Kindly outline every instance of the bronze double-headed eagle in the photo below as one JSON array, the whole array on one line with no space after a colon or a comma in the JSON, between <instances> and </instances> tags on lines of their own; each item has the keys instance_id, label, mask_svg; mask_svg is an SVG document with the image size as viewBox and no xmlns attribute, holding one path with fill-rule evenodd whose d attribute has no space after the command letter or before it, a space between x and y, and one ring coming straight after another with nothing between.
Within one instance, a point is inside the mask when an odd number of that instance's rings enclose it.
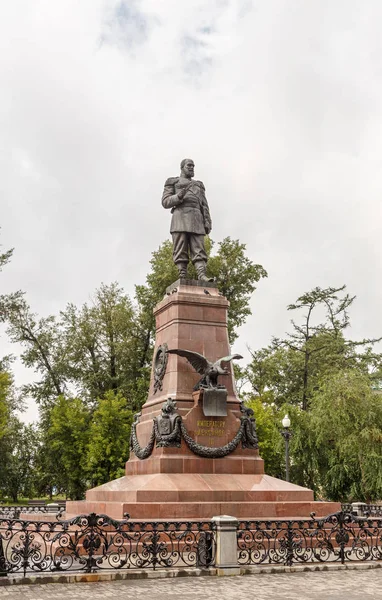
<instances>
[{"instance_id":1,"label":"bronze double-headed eagle","mask_svg":"<svg viewBox=\"0 0 382 600\"><path fill-rule=\"evenodd\" d=\"M229 371L220 364L222 363L244 358L241 355L235 354L223 357L214 362L212 362L207 359L203 355L193 351L178 349L169 349L168 353L177 355L186 358L187 360L198 373L202 375L202 377L194 387L194 390L206 388L209 389L214 389L222 387L218 382L218 377L221 376L228 375Z\"/></svg>"}]
</instances>

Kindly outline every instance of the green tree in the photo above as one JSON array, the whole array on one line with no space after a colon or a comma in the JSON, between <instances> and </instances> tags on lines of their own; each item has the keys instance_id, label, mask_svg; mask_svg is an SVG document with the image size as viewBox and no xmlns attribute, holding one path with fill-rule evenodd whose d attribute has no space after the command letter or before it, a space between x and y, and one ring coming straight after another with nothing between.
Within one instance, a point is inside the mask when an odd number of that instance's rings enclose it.
<instances>
[{"instance_id":1,"label":"green tree","mask_svg":"<svg viewBox=\"0 0 382 600\"><path fill-rule=\"evenodd\" d=\"M370 379L360 372L347 370L333 375L323 382L312 398L311 419L312 436L322 458L319 462L320 478L325 495L333 500L362 501L369 502L379 500L382 496L382 404L380 394L373 392L370 385Z\"/></svg>"},{"instance_id":2,"label":"green tree","mask_svg":"<svg viewBox=\"0 0 382 600\"><path fill-rule=\"evenodd\" d=\"M127 399L131 407L138 408L139 404L135 396L137 385L136 381L147 376L144 370L147 366L145 360L141 368L141 346L145 343L142 339L139 316L131 300L116 283L107 286L103 284L95 293L92 305L85 304L79 309L70 304L61 314L61 326L65 332L65 342L66 372L68 379L75 388L76 394L96 405L99 398L103 398L109 390L122 393Z\"/></svg>"},{"instance_id":3,"label":"green tree","mask_svg":"<svg viewBox=\"0 0 382 600\"><path fill-rule=\"evenodd\" d=\"M280 408L286 402L297 403L300 396L302 383L302 363L300 354L294 352L287 348L274 345L270 346L256 351L251 351L251 361L244 370L243 375L244 382L249 383L251 388L251 392L254 396L259 398L263 403L274 404Z\"/></svg>"},{"instance_id":4,"label":"green tree","mask_svg":"<svg viewBox=\"0 0 382 600\"><path fill-rule=\"evenodd\" d=\"M283 467L283 447L282 440L277 422L278 415L274 407L268 404L264 404L259 398L247 398L246 405L253 409L256 422L256 426L259 443L259 447L260 455L263 459L266 473L275 477L283 478L284 474Z\"/></svg>"},{"instance_id":5,"label":"green tree","mask_svg":"<svg viewBox=\"0 0 382 600\"><path fill-rule=\"evenodd\" d=\"M38 422L38 444L35 463L35 470L34 474L36 491L39 496L48 496L52 499L54 493L64 493L68 495L68 491L66 488L67 481L62 470L61 461L60 447L56 448L52 443L51 428L51 412L54 405L49 405L44 410L40 410L40 418Z\"/></svg>"},{"instance_id":6,"label":"green tree","mask_svg":"<svg viewBox=\"0 0 382 600\"><path fill-rule=\"evenodd\" d=\"M129 447L130 431L132 420L132 413L128 406L127 400L119 393L108 391L104 398L100 400L98 406L93 415L90 428L87 461L87 470L93 485L98 485L124 475L124 465L129 455Z\"/></svg>"},{"instance_id":7,"label":"green tree","mask_svg":"<svg viewBox=\"0 0 382 600\"><path fill-rule=\"evenodd\" d=\"M7 435L9 425L9 421L12 413L13 403L11 399L12 381L10 374L4 371L0 371L0 443L3 438Z\"/></svg>"},{"instance_id":8,"label":"green tree","mask_svg":"<svg viewBox=\"0 0 382 600\"><path fill-rule=\"evenodd\" d=\"M87 455L89 439L90 411L80 399L60 396L51 410L50 415L50 426L48 432L48 445L59 459L59 465L60 473L58 483L59 488L64 489L70 498L76 500L82 499L87 486L87 477L86 473L87 465Z\"/></svg>"},{"instance_id":9,"label":"green tree","mask_svg":"<svg viewBox=\"0 0 382 600\"><path fill-rule=\"evenodd\" d=\"M374 356L370 349L365 357L361 354L356 354L356 349L361 347L370 346L382 339L382 338L366 339L356 342L345 339L343 332L351 325L348 311L356 297L345 293L346 285L337 288L331 287L323 289L317 287L299 297L295 303L288 306L288 310L295 311L304 310L301 322L291 321L293 330L284 340L274 339L273 346L285 346L294 353L300 353L301 367L300 374L302 381L300 399L303 411L308 409L311 395L314 389L314 382L312 386L312 376L327 368L331 370L345 367L347 361L351 360L367 370L373 361L380 363L380 355ZM317 310L320 316L315 318ZM322 311L324 315L322 321Z\"/></svg>"},{"instance_id":10,"label":"green tree","mask_svg":"<svg viewBox=\"0 0 382 600\"><path fill-rule=\"evenodd\" d=\"M95 410L99 399L104 398L108 391L120 392L127 400L132 411L138 410L147 397L153 348L155 324L152 309L163 298L166 289L178 276L172 258L172 244L166 241L153 255L151 261L151 270L146 279L146 286L136 286L135 301L131 300L117 284L103 285L96 291L91 303L86 303L79 308L70 303L58 316L38 317L30 308L23 294L2 300L3 314L8 326L7 331L11 341L22 345L21 359L24 365L35 370L39 377L35 382L22 387L23 396L32 396L44 411L54 404L57 397L62 395L79 397ZM227 238L219 244L216 254L211 254L209 265L209 275L216 278L217 284L230 301L229 314L229 330L231 342L237 337L236 330L250 313L249 299L257 281L267 275L262 266L251 262L245 253L245 246L237 241ZM213 244L207 238L207 249L210 253ZM190 276L194 276L190 265Z\"/></svg>"},{"instance_id":11,"label":"green tree","mask_svg":"<svg viewBox=\"0 0 382 600\"><path fill-rule=\"evenodd\" d=\"M64 365L65 355L62 333L58 325L56 317L52 316L44 318L39 318L31 310L23 295L22 295L3 306L8 325L7 332L12 342L21 344L25 350L21 353L21 360L26 367L33 368L40 376L40 380L22 387L23 396L33 396L38 403L47 404L66 391L66 382Z\"/></svg>"},{"instance_id":12,"label":"green tree","mask_svg":"<svg viewBox=\"0 0 382 600\"><path fill-rule=\"evenodd\" d=\"M35 478L38 489L51 495L54 488L66 491L69 496L79 498L83 493L89 473L99 482L119 473L124 460L128 459L128 434L132 411L137 411L147 398L155 330L153 308L164 296L166 287L175 281L178 275L172 259L172 244L166 241L152 256L151 269L144 286L136 286L135 298L131 299L117 284L101 285L90 301L79 308L70 303L59 315L40 317L33 312L23 293L0 298L3 319L7 321L7 332L12 342L22 345L21 359L24 365L36 372L36 381L21 388L22 397L32 397L39 403L41 424L35 468ZM213 244L208 238L205 244L210 255L209 275L214 277L229 301L230 337L232 342L236 337L236 330L250 313L249 298L260 278L266 276L265 270L248 259L245 252L245 245L226 237L218 246L215 254L211 251ZM112 436L109 429L119 410L118 436ZM92 442L87 449L91 416L95 419L92 428ZM189 277L196 277L191 264Z\"/></svg>"},{"instance_id":13,"label":"green tree","mask_svg":"<svg viewBox=\"0 0 382 600\"><path fill-rule=\"evenodd\" d=\"M13 252L14 249L10 249L4 252L0 252L0 272L1 272L3 268L10 260L12 256Z\"/></svg>"},{"instance_id":14,"label":"green tree","mask_svg":"<svg viewBox=\"0 0 382 600\"><path fill-rule=\"evenodd\" d=\"M10 496L13 502L17 502L20 495L24 496L29 496L33 495L34 489L34 476L35 460L37 451L38 435L34 425L24 425L20 420L13 416L8 423L8 430L5 437L6 445L2 444L1 459L1 479L0 487L3 494Z\"/></svg>"},{"instance_id":15,"label":"green tree","mask_svg":"<svg viewBox=\"0 0 382 600\"><path fill-rule=\"evenodd\" d=\"M261 265L253 263L246 254L246 246L237 240L232 240L229 236L222 241L218 243L218 248L216 254L211 254L208 264L207 274L215 279L219 291L229 300L230 304L228 311L228 327L230 343L233 343L237 337L237 328L244 324L245 320L251 313L249 303L252 295L256 288L255 284L262 278L267 277L267 272Z\"/></svg>"},{"instance_id":16,"label":"green tree","mask_svg":"<svg viewBox=\"0 0 382 600\"><path fill-rule=\"evenodd\" d=\"M349 414L351 414L351 397L369 397L381 404L380 399L372 391L372 387L377 385L381 371L381 355L373 351L373 345L380 338L355 342L345 337L345 331L350 325L349 310L355 298L348 295L343 286L338 288L317 288L303 295L287 309L304 313L300 321L292 321L292 332L284 339L275 339L268 347L252 352L252 360L244 371L243 380L251 387L245 398L254 398L263 403L264 411L268 405L272 407L275 427L280 430L282 417L288 412L291 419L293 432L291 443L291 477L293 482L313 489L317 495L332 499L374 497L378 486L378 474L373 487L367 478L371 476L372 469L358 466L354 469L355 457L349 450L356 447L352 434L360 440L366 438L376 445L379 438L379 427L352 428L348 419L343 417L343 423L348 435L336 435L320 425L325 413L320 413L318 408L331 393L332 402L326 401L325 414L329 424L336 422L338 415L333 412L337 405L334 399L334 383L338 378L347 389L343 396L349 398ZM265 457L269 447L273 447L277 438L271 429L265 429L259 437L264 447ZM273 472L283 472L283 455L275 452ZM378 455L364 442L363 446L374 463L378 462ZM360 380L368 391L361 395ZM342 453L338 452L337 442L341 445ZM370 414L376 414L369 405ZM362 465L369 464L364 457ZM336 451L330 448L335 443Z\"/></svg>"},{"instance_id":17,"label":"green tree","mask_svg":"<svg viewBox=\"0 0 382 600\"><path fill-rule=\"evenodd\" d=\"M209 257L207 268L207 276L214 278L221 293L229 300L228 319L229 335L231 344L237 337L237 328L242 325L251 313L249 305L250 298L255 289L255 285L262 277L267 277L267 273L261 265L253 263L246 255L246 245L228 237L218 244L217 251L213 254L214 242L206 237L206 250ZM171 241L166 241L152 254L151 265L151 270L147 276L145 286L136 286L136 296L141 310L142 318L146 327L146 357L151 355L151 346L155 325L152 313L155 306L163 297L167 287L179 277L172 258L172 245ZM195 270L191 264L188 268L189 277L196 278Z\"/></svg>"},{"instance_id":18,"label":"green tree","mask_svg":"<svg viewBox=\"0 0 382 600\"><path fill-rule=\"evenodd\" d=\"M103 285L95 292L92 304L85 303L80 309L71 304L57 317L53 315L39 319L31 310L24 297L19 298L16 305L12 304L7 311L8 327L7 331L11 341L22 345L21 359L25 366L32 368L39 374L39 380L22 387L23 396L33 396L43 411L54 404L57 397L63 395L78 396L94 408L99 398L103 397L108 390L120 391L128 398L130 405L137 409L140 404L134 393L139 385L136 380L143 380L142 388L147 388L147 363L141 368L141 347L144 343L137 311L129 298L116 283L109 286Z\"/></svg>"},{"instance_id":19,"label":"green tree","mask_svg":"<svg viewBox=\"0 0 382 600\"><path fill-rule=\"evenodd\" d=\"M352 369L334 372L323 379L311 398L309 410L305 411L298 405L284 405L279 411L278 422L285 411L289 413L293 435L290 442L291 458L291 481L314 490L316 497L336 501L377 501L382 495L382 403L379 395L371 389L370 378L358 370Z\"/></svg>"},{"instance_id":20,"label":"green tree","mask_svg":"<svg viewBox=\"0 0 382 600\"><path fill-rule=\"evenodd\" d=\"M18 442L17 433L21 428L21 424L15 416L15 411L16 405L14 399L13 383L12 378L9 372L2 370L0 372L0 489L3 494L10 495L14 498L14 490L10 484L11 466L16 461L16 457L18 453ZM16 490L16 498L18 491Z\"/></svg>"},{"instance_id":21,"label":"green tree","mask_svg":"<svg viewBox=\"0 0 382 600\"><path fill-rule=\"evenodd\" d=\"M17 302L21 296L21 292L17 292L12 294L0 295L0 324L6 321L7 310ZM2 253L0 250L0 272L2 271L4 266L9 262L13 254L13 249L10 249ZM6 371L12 359L12 356L7 356L0 359L0 371Z\"/></svg>"},{"instance_id":22,"label":"green tree","mask_svg":"<svg viewBox=\"0 0 382 600\"><path fill-rule=\"evenodd\" d=\"M279 407L286 403L299 405L303 410L308 410L311 398L323 378L335 372L353 369L369 376L371 380L379 376L382 360L381 354L373 352L373 345L382 338L355 341L345 338L343 331L351 325L348 311L355 298L344 292L345 286L338 288L316 288L300 297L294 304L288 306L288 310L304 310L301 322L292 321L292 331L283 339L274 338L269 347L252 352L252 359L245 372L245 376L251 385L252 393L267 402L275 402Z\"/></svg>"},{"instance_id":23,"label":"green tree","mask_svg":"<svg viewBox=\"0 0 382 600\"><path fill-rule=\"evenodd\" d=\"M292 437L290 441L290 454L291 460L290 479L294 483L313 490L316 498L322 498L323 494L322 483L320 474L325 464L325 457L322 450L317 444L312 425L312 416L311 411L305 411L298 405L286 404L280 408L277 420L280 425L284 415L288 413L291 421L291 425Z\"/></svg>"}]
</instances>

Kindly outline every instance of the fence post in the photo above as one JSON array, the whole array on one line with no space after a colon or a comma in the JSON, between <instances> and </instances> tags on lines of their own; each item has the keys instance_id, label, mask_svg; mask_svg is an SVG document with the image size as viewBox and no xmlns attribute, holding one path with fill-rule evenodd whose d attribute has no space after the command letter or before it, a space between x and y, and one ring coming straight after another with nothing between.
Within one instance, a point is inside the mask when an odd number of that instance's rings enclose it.
<instances>
[{"instance_id":1,"label":"fence post","mask_svg":"<svg viewBox=\"0 0 382 600\"><path fill-rule=\"evenodd\" d=\"M0 530L0 577L8 576L7 575L7 567L3 546L3 541L2 536Z\"/></svg>"},{"instance_id":2,"label":"fence post","mask_svg":"<svg viewBox=\"0 0 382 600\"><path fill-rule=\"evenodd\" d=\"M353 503L352 504L352 514L353 514L360 517L364 516L368 505L362 502L355 502Z\"/></svg>"},{"instance_id":3,"label":"fence post","mask_svg":"<svg viewBox=\"0 0 382 600\"><path fill-rule=\"evenodd\" d=\"M286 560L285 562L286 566L291 566L293 565L294 553L294 541L293 522L289 521L288 520L287 526L286 543L287 541L286 554Z\"/></svg>"},{"instance_id":4,"label":"fence post","mask_svg":"<svg viewBox=\"0 0 382 600\"><path fill-rule=\"evenodd\" d=\"M212 521L216 526L216 551L215 564L217 571L217 575L221 576L230 575L240 575L240 568L238 564L237 530L238 526L238 520L234 517L226 515L212 517Z\"/></svg>"}]
</instances>

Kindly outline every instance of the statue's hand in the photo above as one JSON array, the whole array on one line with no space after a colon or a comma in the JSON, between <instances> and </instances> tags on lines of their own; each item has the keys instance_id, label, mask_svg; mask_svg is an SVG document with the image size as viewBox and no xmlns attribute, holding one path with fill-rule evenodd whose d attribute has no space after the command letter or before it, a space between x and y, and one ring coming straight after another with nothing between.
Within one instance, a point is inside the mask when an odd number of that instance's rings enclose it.
<instances>
[{"instance_id":1,"label":"statue's hand","mask_svg":"<svg viewBox=\"0 0 382 600\"><path fill-rule=\"evenodd\" d=\"M192 183L193 182L189 182L187 183L183 183L179 184L179 183L175 185L175 189L177 192L178 197L183 198L186 193L190 187Z\"/></svg>"},{"instance_id":2,"label":"statue's hand","mask_svg":"<svg viewBox=\"0 0 382 600\"><path fill-rule=\"evenodd\" d=\"M188 184L186 185L180 189L179 190L177 193L178 198L180 201L181 202L183 201L184 197L190 186L190 184Z\"/></svg>"},{"instance_id":3,"label":"statue's hand","mask_svg":"<svg viewBox=\"0 0 382 600\"><path fill-rule=\"evenodd\" d=\"M206 235L210 235L209 234L211 230L211 227L209 226L205 226L205 231Z\"/></svg>"}]
</instances>

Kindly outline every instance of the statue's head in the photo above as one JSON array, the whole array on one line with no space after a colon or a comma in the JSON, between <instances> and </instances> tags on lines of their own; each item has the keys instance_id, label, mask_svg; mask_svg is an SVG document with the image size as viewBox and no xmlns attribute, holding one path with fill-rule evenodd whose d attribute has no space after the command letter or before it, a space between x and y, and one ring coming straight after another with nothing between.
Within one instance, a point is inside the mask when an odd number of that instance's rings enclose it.
<instances>
[{"instance_id":1,"label":"statue's head","mask_svg":"<svg viewBox=\"0 0 382 600\"><path fill-rule=\"evenodd\" d=\"M187 178L192 178L194 175L194 163L192 159L187 158L182 160L180 165L182 177L183 176Z\"/></svg>"}]
</instances>

